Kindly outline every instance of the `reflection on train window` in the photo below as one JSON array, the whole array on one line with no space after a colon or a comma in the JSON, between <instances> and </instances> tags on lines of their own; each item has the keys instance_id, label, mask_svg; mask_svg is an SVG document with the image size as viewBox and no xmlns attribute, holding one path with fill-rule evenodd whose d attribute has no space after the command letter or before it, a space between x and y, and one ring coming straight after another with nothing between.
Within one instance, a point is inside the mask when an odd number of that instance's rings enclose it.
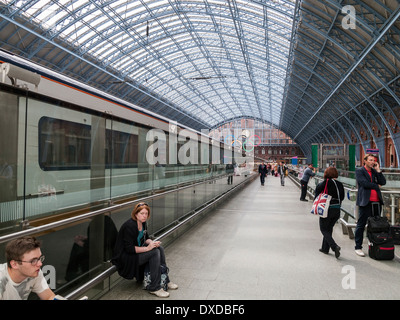
<instances>
[{"instance_id":1,"label":"reflection on train window","mask_svg":"<svg viewBox=\"0 0 400 320\"><path fill-rule=\"evenodd\" d=\"M119 168L130 167L137 167L138 157L138 135L123 132L107 130L106 133L106 166L109 167L112 165Z\"/></svg>"},{"instance_id":2,"label":"reflection on train window","mask_svg":"<svg viewBox=\"0 0 400 320\"><path fill-rule=\"evenodd\" d=\"M57 119L46 117L42 117L39 122L39 165L44 170L88 169L90 167L91 133L91 127L88 125Z\"/></svg>"},{"instance_id":3,"label":"reflection on train window","mask_svg":"<svg viewBox=\"0 0 400 320\"><path fill-rule=\"evenodd\" d=\"M66 170L89 169L91 166L91 126L74 122L46 117L42 117L39 122L39 163L41 168L46 171L53 170ZM138 135L124 132L113 131L106 129L106 141L102 144L105 148L105 156L104 160L105 168L116 167L120 168L133 167L137 167L138 157Z\"/></svg>"}]
</instances>

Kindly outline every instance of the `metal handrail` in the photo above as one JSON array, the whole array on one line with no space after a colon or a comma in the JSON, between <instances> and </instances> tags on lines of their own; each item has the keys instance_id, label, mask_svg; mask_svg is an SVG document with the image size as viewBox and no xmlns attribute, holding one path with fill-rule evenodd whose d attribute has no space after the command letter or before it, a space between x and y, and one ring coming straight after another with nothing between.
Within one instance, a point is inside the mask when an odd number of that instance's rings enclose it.
<instances>
[{"instance_id":1,"label":"metal handrail","mask_svg":"<svg viewBox=\"0 0 400 320\"><path fill-rule=\"evenodd\" d=\"M344 217L340 217L339 221L342 227L343 234L347 234L351 240L354 238L354 233L352 229L356 227L356 223L352 223L348 221L348 217L352 217L353 219L357 219L351 213L342 208L341 209L344 213ZM391 204L389 205L391 209L391 224L393 225L395 222L395 211L397 206L395 203L395 199L394 194L400 194L400 190L389 190L381 189L381 194L389 194L391 198ZM353 192L357 193L359 188L352 188L344 186L345 192ZM298 178L291 176L292 181L296 182L299 186ZM307 190L307 194L311 197L314 195L309 190ZM320 176L317 176L316 179L324 179ZM297 169L291 169L292 171L299 172Z\"/></svg>"}]
</instances>

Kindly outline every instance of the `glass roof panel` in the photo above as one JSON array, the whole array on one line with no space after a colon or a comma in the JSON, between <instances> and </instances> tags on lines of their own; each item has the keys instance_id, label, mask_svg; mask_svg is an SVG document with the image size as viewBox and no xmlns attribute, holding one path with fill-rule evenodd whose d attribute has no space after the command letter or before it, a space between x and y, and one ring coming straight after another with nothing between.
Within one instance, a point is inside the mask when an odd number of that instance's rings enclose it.
<instances>
[{"instance_id":1,"label":"glass roof panel","mask_svg":"<svg viewBox=\"0 0 400 320\"><path fill-rule=\"evenodd\" d=\"M277 0L264 2L247 0L188 0L184 2L176 0L106 1L84 0L63 0L59 1L41 0L34 2L27 0L23 1L1 0L22 11L25 16L39 23L54 35L82 48L85 52L102 61L102 66L108 66L137 82L181 108L196 118L207 119L210 128L233 117L257 116L278 126L282 105L294 14L295 0Z\"/></svg>"}]
</instances>

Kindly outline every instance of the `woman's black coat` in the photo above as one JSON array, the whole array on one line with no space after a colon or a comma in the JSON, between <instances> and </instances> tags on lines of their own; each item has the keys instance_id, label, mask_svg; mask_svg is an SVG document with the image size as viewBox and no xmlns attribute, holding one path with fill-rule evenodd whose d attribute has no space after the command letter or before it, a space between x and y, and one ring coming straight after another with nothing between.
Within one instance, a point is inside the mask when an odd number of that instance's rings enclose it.
<instances>
[{"instance_id":1,"label":"woman's black coat","mask_svg":"<svg viewBox=\"0 0 400 320\"><path fill-rule=\"evenodd\" d=\"M120 276L126 279L132 279L135 277L138 281L142 281L144 277L144 265L139 267L138 259L138 255L135 250L135 246L139 246L137 240L139 232L136 220L130 219L121 226L119 231L113 255L111 262L115 265ZM147 240L147 234L146 223L143 223L143 230L145 230L144 237L144 241Z\"/></svg>"},{"instance_id":2,"label":"woman's black coat","mask_svg":"<svg viewBox=\"0 0 400 320\"><path fill-rule=\"evenodd\" d=\"M335 181L334 183L332 179L329 179L327 189L327 194L331 195L332 197L330 204L331 205L337 204L341 203L344 199L345 193L343 185L340 181L336 180ZM315 199L320 193L324 192L325 184L326 184L326 180L321 181L316 187L315 192ZM337 191L339 191L339 195L338 196ZM336 187L335 185L336 182ZM337 185L337 190L336 188Z\"/></svg>"}]
</instances>

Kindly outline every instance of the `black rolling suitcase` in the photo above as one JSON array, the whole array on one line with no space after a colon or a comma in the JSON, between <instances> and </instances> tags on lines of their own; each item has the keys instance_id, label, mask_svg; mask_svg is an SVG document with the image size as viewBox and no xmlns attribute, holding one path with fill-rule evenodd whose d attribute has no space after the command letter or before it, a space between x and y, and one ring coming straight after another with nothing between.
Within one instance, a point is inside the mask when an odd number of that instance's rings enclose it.
<instances>
[{"instance_id":1,"label":"black rolling suitcase","mask_svg":"<svg viewBox=\"0 0 400 320\"><path fill-rule=\"evenodd\" d=\"M387 232L383 232L381 233L374 233L368 235L369 243L369 248L368 253L371 258L377 260L390 260L394 259L394 249L395 251L394 242L392 236Z\"/></svg>"},{"instance_id":2,"label":"black rolling suitcase","mask_svg":"<svg viewBox=\"0 0 400 320\"><path fill-rule=\"evenodd\" d=\"M390 225L386 217L375 216L368 218L367 236L369 241L369 248L368 252L370 257L377 260L390 260L394 259L394 243L393 238L390 233Z\"/></svg>"}]
</instances>

